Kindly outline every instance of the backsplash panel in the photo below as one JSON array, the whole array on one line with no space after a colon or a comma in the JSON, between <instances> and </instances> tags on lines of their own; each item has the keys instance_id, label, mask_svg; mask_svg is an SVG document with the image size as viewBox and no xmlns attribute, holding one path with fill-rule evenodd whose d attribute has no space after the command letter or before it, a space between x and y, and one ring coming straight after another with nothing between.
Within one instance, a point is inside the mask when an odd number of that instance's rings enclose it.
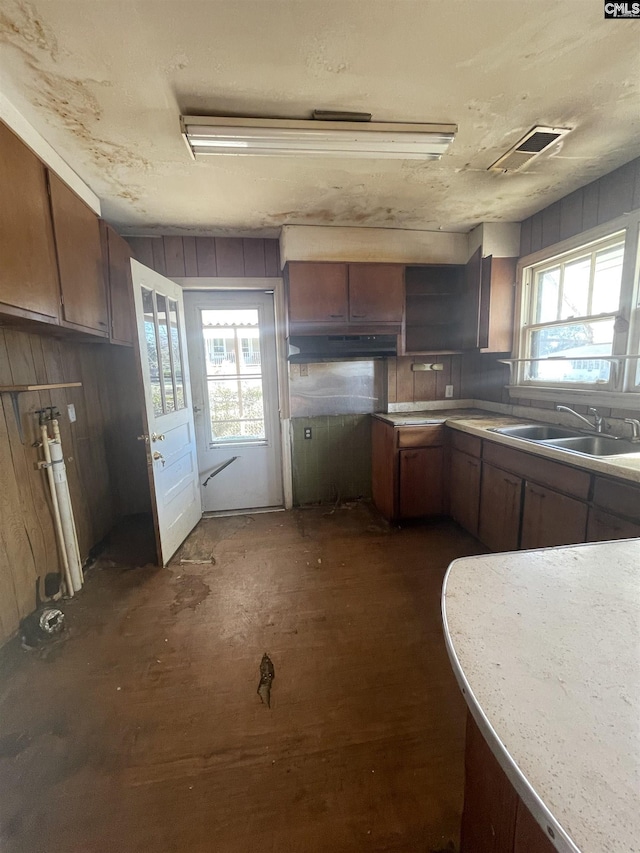
<instances>
[{"instance_id":1,"label":"backsplash panel","mask_svg":"<svg viewBox=\"0 0 640 853\"><path fill-rule=\"evenodd\" d=\"M293 482L294 504L299 505L319 503L331 503L363 497L369 499L371 495L371 419L368 414L345 414L336 416L304 417L292 419ZM305 440L304 433L305 428L310 428L312 437Z\"/></svg>"}]
</instances>

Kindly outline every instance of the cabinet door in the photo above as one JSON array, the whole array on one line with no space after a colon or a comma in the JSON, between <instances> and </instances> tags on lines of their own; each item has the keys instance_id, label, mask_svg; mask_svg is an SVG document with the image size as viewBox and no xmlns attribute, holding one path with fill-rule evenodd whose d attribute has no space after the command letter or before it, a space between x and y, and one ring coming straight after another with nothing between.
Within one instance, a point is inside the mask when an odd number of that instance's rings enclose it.
<instances>
[{"instance_id":1,"label":"cabinet door","mask_svg":"<svg viewBox=\"0 0 640 853\"><path fill-rule=\"evenodd\" d=\"M110 316L110 338L114 343L133 344L134 318L133 294L130 263L132 252L128 243L112 228L105 224L107 257L106 262L106 270L108 281Z\"/></svg>"},{"instance_id":2,"label":"cabinet door","mask_svg":"<svg viewBox=\"0 0 640 853\"><path fill-rule=\"evenodd\" d=\"M346 323L348 319L348 276L347 265L343 263L317 263L291 262L288 267L289 305L289 318L291 323L336 322Z\"/></svg>"},{"instance_id":3,"label":"cabinet door","mask_svg":"<svg viewBox=\"0 0 640 853\"><path fill-rule=\"evenodd\" d=\"M63 319L68 323L108 335L106 292L103 269L99 222L97 217L72 190L67 187L55 174L49 173L50 194L62 298Z\"/></svg>"},{"instance_id":4,"label":"cabinet door","mask_svg":"<svg viewBox=\"0 0 640 853\"><path fill-rule=\"evenodd\" d=\"M380 513L389 520L393 519L396 514L396 489L397 483L395 437L395 431L393 427L377 418L372 418L372 496L374 504Z\"/></svg>"},{"instance_id":5,"label":"cabinet door","mask_svg":"<svg viewBox=\"0 0 640 853\"><path fill-rule=\"evenodd\" d=\"M399 517L404 518L411 518L442 515L443 511L443 469L444 447L429 447L425 448L399 451L400 482L399 487Z\"/></svg>"},{"instance_id":6,"label":"cabinet door","mask_svg":"<svg viewBox=\"0 0 640 853\"><path fill-rule=\"evenodd\" d=\"M525 487L524 507L522 519L521 548L528 549L580 543L586 540L587 507L585 503L538 485L526 482Z\"/></svg>"},{"instance_id":7,"label":"cabinet door","mask_svg":"<svg viewBox=\"0 0 640 853\"><path fill-rule=\"evenodd\" d=\"M521 508L521 501L523 482L521 478L506 472L487 463L483 463L478 534L478 538L493 551L509 551L518 549Z\"/></svg>"},{"instance_id":8,"label":"cabinet door","mask_svg":"<svg viewBox=\"0 0 640 853\"><path fill-rule=\"evenodd\" d=\"M465 785L460 848L461 853L512 853L518 803L518 795L495 758L470 714L467 718L465 757Z\"/></svg>"},{"instance_id":9,"label":"cabinet door","mask_svg":"<svg viewBox=\"0 0 640 853\"><path fill-rule=\"evenodd\" d=\"M587 528L587 541L591 542L640 537L640 524L620 518L596 508L591 508L589 512Z\"/></svg>"},{"instance_id":10,"label":"cabinet door","mask_svg":"<svg viewBox=\"0 0 640 853\"><path fill-rule=\"evenodd\" d=\"M498 258L489 256L483 259L481 273L479 339L481 348L487 352L511 352L513 339L514 308L517 258L502 257Z\"/></svg>"},{"instance_id":11,"label":"cabinet door","mask_svg":"<svg viewBox=\"0 0 640 853\"><path fill-rule=\"evenodd\" d=\"M0 254L0 302L13 308L57 319L59 311L59 287L45 168L38 158L0 121Z\"/></svg>"},{"instance_id":12,"label":"cabinet door","mask_svg":"<svg viewBox=\"0 0 640 853\"><path fill-rule=\"evenodd\" d=\"M452 450L450 468L450 513L456 522L473 535L477 535L479 510L481 466L480 459L457 450Z\"/></svg>"},{"instance_id":13,"label":"cabinet door","mask_svg":"<svg viewBox=\"0 0 640 853\"><path fill-rule=\"evenodd\" d=\"M513 853L555 853L556 849L545 833L540 827L522 801L518 800L514 841Z\"/></svg>"},{"instance_id":14,"label":"cabinet door","mask_svg":"<svg viewBox=\"0 0 640 853\"><path fill-rule=\"evenodd\" d=\"M471 349L479 347L479 326L480 296L482 261L481 249L478 249L467 263L464 270L463 285L463 295L461 315L461 345L463 349Z\"/></svg>"},{"instance_id":15,"label":"cabinet door","mask_svg":"<svg viewBox=\"0 0 640 853\"><path fill-rule=\"evenodd\" d=\"M349 280L349 320L356 323L375 322L402 323L404 296L404 269L401 265L389 264L349 264L348 274Z\"/></svg>"}]
</instances>

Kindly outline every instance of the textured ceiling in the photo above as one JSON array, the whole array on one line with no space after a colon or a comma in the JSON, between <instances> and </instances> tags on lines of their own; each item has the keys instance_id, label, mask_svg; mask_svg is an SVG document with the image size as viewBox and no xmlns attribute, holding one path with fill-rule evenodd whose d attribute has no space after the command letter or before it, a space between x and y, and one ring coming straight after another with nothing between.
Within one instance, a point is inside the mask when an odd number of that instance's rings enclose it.
<instances>
[{"instance_id":1,"label":"textured ceiling","mask_svg":"<svg viewBox=\"0 0 640 853\"><path fill-rule=\"evenodd\" d=\"M640 21L604 20L602 0L228 0L148 0L142 3L107 0L41 0L31 3L0 0L0 86L7 97L102 199L104 217L129 233L193 233L276 234L281 224L326 224L436 230L465 231L482 221L519 221L554 200L640 154ZM368 111L379 121L451 122L460 125L455 142L440 162L224 157L193 163L179 133L178 114L203 112L307 118L313 108ZM509 177L487 173L487 167L535 123L575 129L551 155L543 155L526 171Z\"/></svg>"}]
</instances>

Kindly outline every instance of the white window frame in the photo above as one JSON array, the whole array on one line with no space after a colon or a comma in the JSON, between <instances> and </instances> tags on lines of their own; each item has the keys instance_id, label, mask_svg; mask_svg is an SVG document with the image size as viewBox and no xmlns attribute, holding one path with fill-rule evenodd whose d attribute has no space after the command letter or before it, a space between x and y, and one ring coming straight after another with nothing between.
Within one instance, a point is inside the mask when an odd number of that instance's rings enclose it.
<instances>
[{"instance_id":1,"label":"white window frame","mask_svg":"<svg viewBox=\"0 0 640 853\"><path fill-rule=\"evenodd\" d=\"M525 359L529 313L533 304L532 289L535 270L566 258L623 233L625 245L622 274L620 307L616 315L619 319L614 337L613 353L620 356L640 353L640 261L638 254L640 214L638 210L520 259L518 266L518 290L516 304L513 359L509 390L512 397L564 402L593 404L640 409L640 385L636 383L636 362L632 359L621 359L608 384L566 383L545 383L540 380L524 380L526 364L516 360Z\"/></svg>"}]
</instances>

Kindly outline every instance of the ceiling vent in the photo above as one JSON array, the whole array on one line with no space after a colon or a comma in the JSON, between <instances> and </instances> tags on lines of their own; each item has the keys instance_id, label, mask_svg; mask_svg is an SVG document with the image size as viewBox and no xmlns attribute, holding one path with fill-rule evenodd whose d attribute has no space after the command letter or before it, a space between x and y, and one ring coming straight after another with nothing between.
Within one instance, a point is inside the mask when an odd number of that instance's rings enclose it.
<instances>
[{"instance_id":1,"label":"ceiling vent","mask_svg":"<svg viewBox=\"0 0 640 853\"><path fill-rule=\"evenodd\" d=\"M515 172L520 170L541 154L548 150L561 138L570 132L570 128L558 128L535 126L524 137L489 167L489 171L501 173Z\"/></svg>"}]
</instances>

